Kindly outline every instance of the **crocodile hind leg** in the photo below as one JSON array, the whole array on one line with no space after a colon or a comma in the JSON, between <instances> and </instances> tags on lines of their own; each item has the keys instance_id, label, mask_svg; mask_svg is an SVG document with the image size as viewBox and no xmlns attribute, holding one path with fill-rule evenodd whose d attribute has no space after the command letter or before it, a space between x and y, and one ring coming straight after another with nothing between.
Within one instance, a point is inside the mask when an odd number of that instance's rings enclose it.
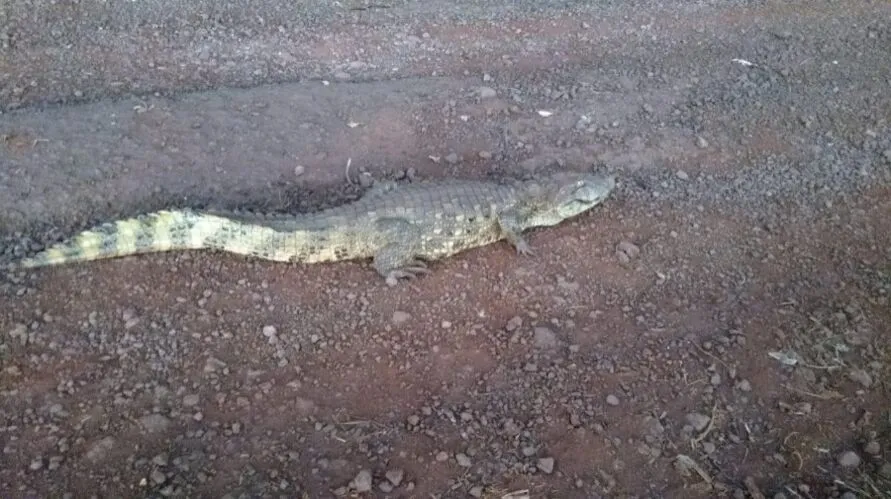
<instances>
[{"instance_id":1,"label":"crocodile hind leg","mask_svg":"<svg viewBox=\"0 0 891 499\"><path fill-rule=\"evenodd\" d=\"M398 279L409 279L421 274L430 273L424 262L416 258L421 241L421 231L407 220L394 218L389 218L376 221L377 228L383 239L388 242L374 255L373 266L380 275L385 278L388 285L395 285Z\"/></svg>"}]
</instances>

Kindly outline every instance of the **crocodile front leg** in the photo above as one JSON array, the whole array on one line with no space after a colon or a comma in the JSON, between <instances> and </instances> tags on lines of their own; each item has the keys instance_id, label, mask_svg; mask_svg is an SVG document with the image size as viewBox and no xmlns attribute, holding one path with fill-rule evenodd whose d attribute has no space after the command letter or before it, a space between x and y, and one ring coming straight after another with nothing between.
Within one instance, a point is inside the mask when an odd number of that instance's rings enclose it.
<instances>
[{"instance_id":1,"label":"crocodile front leg","mask_svg":"<svg viewBox=\"0 0 891 499\"><path fill-rule=\"evenodd\" d=\"M516 250L519 255L534 256L535 252L531 248L525 239L522 234L524 227L521 221L523 216L516 210L507 210L498 216L498 224L503 236Z\"/></svg>"},{"instance_id":2,"label":"crocodile front leg","mask_svg":"<svg viewBox=\"0 0 891 499\"><path fill-rule=\"evenodd\" d=\"M406 279L413 278L420 274L426 274L430 272L423 261L416 258L421 242L421 231L411 223L403 219L392 218L378 220L375 224L378 232L386 244L377 251L373 258L373 266L380 275L385 278L388 285L392 286L396 284L399 279Z\"/></svg>"}]
</instances>

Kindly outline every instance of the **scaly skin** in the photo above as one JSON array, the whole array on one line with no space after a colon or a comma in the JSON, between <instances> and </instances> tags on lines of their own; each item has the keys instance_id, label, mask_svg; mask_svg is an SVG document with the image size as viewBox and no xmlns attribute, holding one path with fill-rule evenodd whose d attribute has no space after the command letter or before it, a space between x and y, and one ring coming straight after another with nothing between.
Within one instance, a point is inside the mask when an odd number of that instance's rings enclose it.
<instances>
[{"instance_id":1,"label":"scaly skin","mask_svg":"<svg viewBox=\"0 0 891 499\"><path fill-rule=\"evenodd\" d=\"M615 187L615 178L587 174L559 173L535 180L508 184L476 181L435 181L403 185L384 183L373 188L357 201L315 213L284 216L229 215L185 209L161 211L97 226L19 263L19 268L30 268L172 250L213 249L275 261L313 263L373 258L374 269L389 281L427 272L424 262L438 259L504 239L513 245L519 253L532 253L522 234L526 229L554 225L588 210L603 201Z\"/></svg>"}]
</instances>

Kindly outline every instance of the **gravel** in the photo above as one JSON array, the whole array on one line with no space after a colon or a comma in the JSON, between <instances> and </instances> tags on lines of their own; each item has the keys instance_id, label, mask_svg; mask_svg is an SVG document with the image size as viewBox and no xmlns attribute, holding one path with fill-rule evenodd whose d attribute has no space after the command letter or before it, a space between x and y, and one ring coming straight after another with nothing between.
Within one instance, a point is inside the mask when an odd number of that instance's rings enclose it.
<instances>
[{"instance_id":1,"label":"gravel","mask_svg":"<svg viewBox=\"0 0 891 499\"><path fill-rule=\"evenodd\" d=\"M11 72L1 89L0 264L94 222L175 205L305 212L353 198L359 187L341 186L347 162L361 187L383 177L406 182L435 177L523 176L538 170L596 168L619 173L618 192L589 215L528 235L537 257L521 258L502 243L435 264L431 275L389 288L363 263L310 266L273 264L211 253L163 254L31 272L6 272L0 280L1 428L4 436L3 496L61 496L100 489L111 495L262 497L380 494L410 497L484 496L545 490L556 496L670 495L679 489L706 496L837 497L891 481L883 422L890 400L878 381L887 378L891 242L888 222L891 146L887 5L864 2L785 8L749 3L519 2L508 7L485 2L293 5L269 0L250 6L190 2L83 5L73 10L33 0L10 4L0 35Z\"/></svg>"}]
</instances>

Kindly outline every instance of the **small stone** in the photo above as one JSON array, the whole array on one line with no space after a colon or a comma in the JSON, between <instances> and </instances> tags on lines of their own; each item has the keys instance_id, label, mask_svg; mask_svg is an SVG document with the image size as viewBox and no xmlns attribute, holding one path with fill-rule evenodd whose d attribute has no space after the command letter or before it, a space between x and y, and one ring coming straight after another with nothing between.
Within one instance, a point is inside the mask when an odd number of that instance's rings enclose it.
<instances>
[{"instance_id":1,"label":"small stone","mask_svg":"<svg viewBox=\"0 0 891 499\"><path fill-rule=\"evenodd\" d=\"M412 316L408 313L403 311L394 311L392 318L392 322L396 324L400 324L408 321Z\"/></svg>"},{"instance_id":2,"label":"small stone","mask_svg":"<svg viewBox=\"0 0 891 499\"><path fill-rule=\"evenodd\" d=\"M520 316L514 316L507 322L505 326L505 331L512 332L517 329L521 326L523 321Z\"/></svg>"},{"instance_id":3,"label":"small stone","mask_svg":"<svg viewBox=\"0 0 891 499\"><path fill-rule=\"evenodd\" d=\"M546 474L550 474L554 471L555 462L554 458L550 457L547 457L538 459L537 468Z\"/></svg>"},{"instance_id":4,"label":"small stone","mask_svg":"<svg viewBox=\"0 0 891 499\"><path fill-rule=\"evenodd\" d=\"M410 415L407 419L408 424L411 426L418 426L420 422L420 417L416 415Z\"/></svg>"},{"instance_id":5,"label":"small stone","mask_svg":"<svg viewBox=\"0 0 891 499\"><path fill-rule=\"evenodd\" d=\"M534 342L536 347L542 349L550 349L558 347L558 342L556 334L550 329L544 326L534 327Z\"/></svg>"},{"instance_id":6,"label":"small stone","mask_svg":"<svg viewBox=\"0 0 891 499\"><path fill-rule=\"evenodd\" d=\"M881 446L878 441L872 440L867 443L864 447L864 451L868 454L875 456L881 453Z\"/></svg>"},{"instance_id":7,"label":"small stone","mask_svg":"<svg viewBox=\"0 0 891 499\"><path fill-rule=\"evenodd\" d=\"M200 399L199 395L195 394L186 395L183 399L183 405L187 407L195 406L199 403Z\"/></svg>"},{"instance_id":8,"label":"small stone","mask_svg":"<svg viewBox=\"0 0 891 499\"><path fill-rule=\"evenodd\" d=\"M452 322L446 320L441 322L441 328L444 329L448 329L452 327Z\"/></svg>"},{"instance_id":9,"label":"small stone","mask_svg":"<svg viewBox=\"0 0 891 499\"><path fill-rule=\"evenodd\" d=\"M606 403L611 406L615 406L619 405L619 401L618 397L612 394L609 394L606 398Z\"/></svg>"},{"instance_id":10,"label":"small stone","mask_svg":"<svg viewBox=\"0 0 891 499\"><path fill-rule=\"evenodd\" d=\"M381 481L378 485L378 487L381 491L385 493L389 493L393 491L394 487L393 486L390 482L386 481Z\"/></svg>"},{"instance_id":11,"label":"small stone","mask_svg":"<svg viewBox=\"0 0 891 499\"><path fill-rule=\"evenodd\" d=\"M715 373L711 376L710 380L710 384L713 386L719 386L721 383L721 378L720 374L716 373Z\"/></svg>"},{"instance_id":12,"label":"small stone","mask_svg":"<svg viewBox=\"0 0 891 499\"><path fill-rule=\"evenodd\" d=\"M277 330L275 326L267 325L262 328L262 333L265 337L270 338L275 337L277 334Z\"/></svg>"},{"instance_id":13,"label":"small stone","mask_svg":"<svg viewBox=\"0 0 891 499\"><path fill-rule=\"evenodd\" d=\"M455 457L458 465L467 468L471 467L472 463L470 458L466 454L462 453L458 453Z\"/></svg>"},{"instance_id":14,"label":"small stone","mask_svg":"<svg viewBox=\"0 0 891 499\"><path fill-rule=\"evenodd\" d=\"M487 86L483 86L478 88L478 93L481 99L486 99L493 98L497 96L497 91L493 88Z\"/></svg>"},{"instance_id":15,"label":"small stone","mask_svg":"<svg viewBox=\"0 0 891 499\"><path fill-rule=\"evenodd\" d=\"M41 458L37 458L33 460L32 460L28 468L32 471L37 471L43 468L44 464L43 463L43 459Z\"/></svg>"},{"instance_id":16,"label":"small stone","mask_svg":"<svg viewBox=\"0 0 891 499\"><path fill-rule=\"evenodd\" d=\"M710 421L710 417L705 415L701 413L691 413L686 415L686 421L697 431L703 431L708 425Z\"/></svg>"},{"instance_id":17,"label":"small stone","mask_svg":"<svg viewBox=\"0 0 891 499\"><path fill-rule=\"evenodd\" d=\"M750 382L747 380L743 379L738 382L736 386L737 388L738 389L744 392L750 392L752 388Z\"/></svg>"},{"instance_id":18,"label":"small stone","mask_svg":"<svg viewBox=\"0 0 891 499\"><path fill-rule=\"evenodd\" d=\"M621 263L628 263L640 254L640 248L629 241L621 241L616 247L616 253L617 257Z\"/></svg>"},{"instance_id":19,"label":"small stone","mask_svg":"<svg viewBox=\"0 0 891 499\"><path fill-rule=\"evenodd\" d=\"M294 170L295 176L300 177L298 176L302 176L305 172L305 167L302 165L297 165Z\"/></svg>"},{"instance_id":20,"label":"small stone","mask_svg":"<svg viewBox=\"0 0 891 499\"><path fill-rule=\"evenodd\" d=\"M139 423L145 432L150 433L155 433L164 431L169 427L170 423L169 419L161 414L154 413L142 417L139 419Z\"/></svg>"},{"instance_id":21,"label":"small stone","mask_svg":"<svg viewBox=\"0 0 891 499\"><path fill-rule=\"evenodd\" d=\"M704 138L700 136L698 136L696 140L697 146L702 149L708 148L709 146L709 142Z\"/></svg>"},{"instance_id":22,"label":"small stone","mask_svg":"<svg viewBox=\"0 0 891 499\"><path fill-rule=\"evenodd\" d=\"M891 479L891 462L885 462L880 468L878 474L882 477L887 479Z\"/></svg>"},{"instance_id":23,"label":"small stone","mask_svg":"<svg viewBox=\"0 0 891 499\"><path fill-rule=\"evenodd\" d=\"M689 176L686 172L682 170L677 170L676 175L679 179L684 181L689 180Z\"/></svg>"},{"instance_id":24,"label":"small stone","mask_svg":"<svg viewBox=\"0 0 891 499\"><path fill-rule=\"evenodd\" d=\"M460 159L458 155L459 154L453 153L448 154L445 158L446 162L450 164L454 164L458 163Z\"/></svg>"},{"instance_id":25,"label":"small stone","mask_svg":"<svg viewBox=\"0 0 891 499\"><path fill-rule=\"evenodd\" d=\"M404 479L404 470L397 468L386 471L385 478L393 485L398 487Z\"/></svg>"},{"instance_id":26,"label":"small stone","mask_svg":"<svg viewBox=\"0 0 891 499\"><path fill-rule=\"evenodd\" d=\"M492 153L488 151L480 151L479 150L478 155L481 159L487 160L492 158Z\"/></svg>"},{"instance_id":27,"label":"small stone","mask_svg":"<svg viewBox=\"0 0 891 499\"><path fill-rule=\"evenodd\" d=\"M503 430L506 435L510 436L514 436L520 433L521 429L512 419L508 419L503 425Z\"/></svg>"},{"instance_id":28,"label":"small stone","mask_svg":"<svg viewBox=\"0 0 891 499\"><path fill-rule=\"evenodd\" d=\"M368 492L372 490L373 481L371 471L363 469L356 475L352 482L352 486L356 491L361 493Z\"/></svg>"},{"instance_id":29,"label":"small stone","mask_svg":"<svg viewBox=\"0 0 891 499\"><path fill-rule=\"evenodd\" d=\"M852 451L845 451L838 456L837 460L839 465L846 468L854 468L858 467L861 463L861 458L856 452Z\"/></svg>"},{"instance_id":30,"label":"small stone","mask_svg":"<svg viewBox=\"0 0 891 499\"><path fill-rule=\"evenodd\" d=\"M481 486L473 486L469 491L469 495L476 498L480 498L483 496L484 488Z\"/></svg>"},{"instance_id":31,"label":"small stone","mask_svg":"<svg viewBox=\"0 0 891 499\"><path fill-rule=\"evenodd\" d=\"M852 369L848 374L849 379L862 385L863 387L868 388L873 384L873 379L869 373L862 369Z\"/></svg>"},{"instance_id":32,"label":"small stone","mask_svg":"<svg viewBox=\"0 0 891 499\"><path fill-rule=\"evenodd\" d=\"M711 454L715 452L716 448L715 444L711 442L704 442L703 445L703 451L707 454Z\"/></svg>"},{"instance_id":33,"label":"small stone","mask_svg":"<svg viewBox=\"0 0 891 499\"><path fill-rule=\"evenodd\" d=\"M113 437L108 436L92 445L89 450L85 453L85 457L89 460L94 462L98 462L104 459L107 454L114 448L116 441Z\"/></svg>"},{"instance_id":34,"label":"small stone","mask_svg":"<svg viewBox=\"0 0 891 499\"><path fill-rule=\"evenodd\" d=\"M150 477L155 484L160 485L166 482L167 478L165 474L161 470L156 469L151 472Z\"/></svg>"},{"instance_id":35,"label":"small stone","mask_svg":"<svg viewBox=\"0 0 891 499\"><path fill-rule=\"evenodd\" d=\"M528 445L530 446L525 446L521 449L522 453L525 457L530 457L536 454L536 449L534 446Z\"/></svg>"},{"instance_id":36,"label":"small stone","mask_svg":"<svg viewBox=\"0 0 891 499\"><path fill-rule=\"evenodd\" d=\"M436 454L435 459L438 462L443 462L447 461L449 457L448 453L444 451L441 451Z\"/></svg>"},{"instance_id":37,"label":"small stone","mask_svg":"<svg viewBox=\"0 0 891 499\"><path fill-rule=\"evenodd\" d=\"M206 373L211 373L216 372L221 369L226 367L227 365L226 363L218 359L210 357L206 361L203 370Z\"/></svg>"}]
</instances>

